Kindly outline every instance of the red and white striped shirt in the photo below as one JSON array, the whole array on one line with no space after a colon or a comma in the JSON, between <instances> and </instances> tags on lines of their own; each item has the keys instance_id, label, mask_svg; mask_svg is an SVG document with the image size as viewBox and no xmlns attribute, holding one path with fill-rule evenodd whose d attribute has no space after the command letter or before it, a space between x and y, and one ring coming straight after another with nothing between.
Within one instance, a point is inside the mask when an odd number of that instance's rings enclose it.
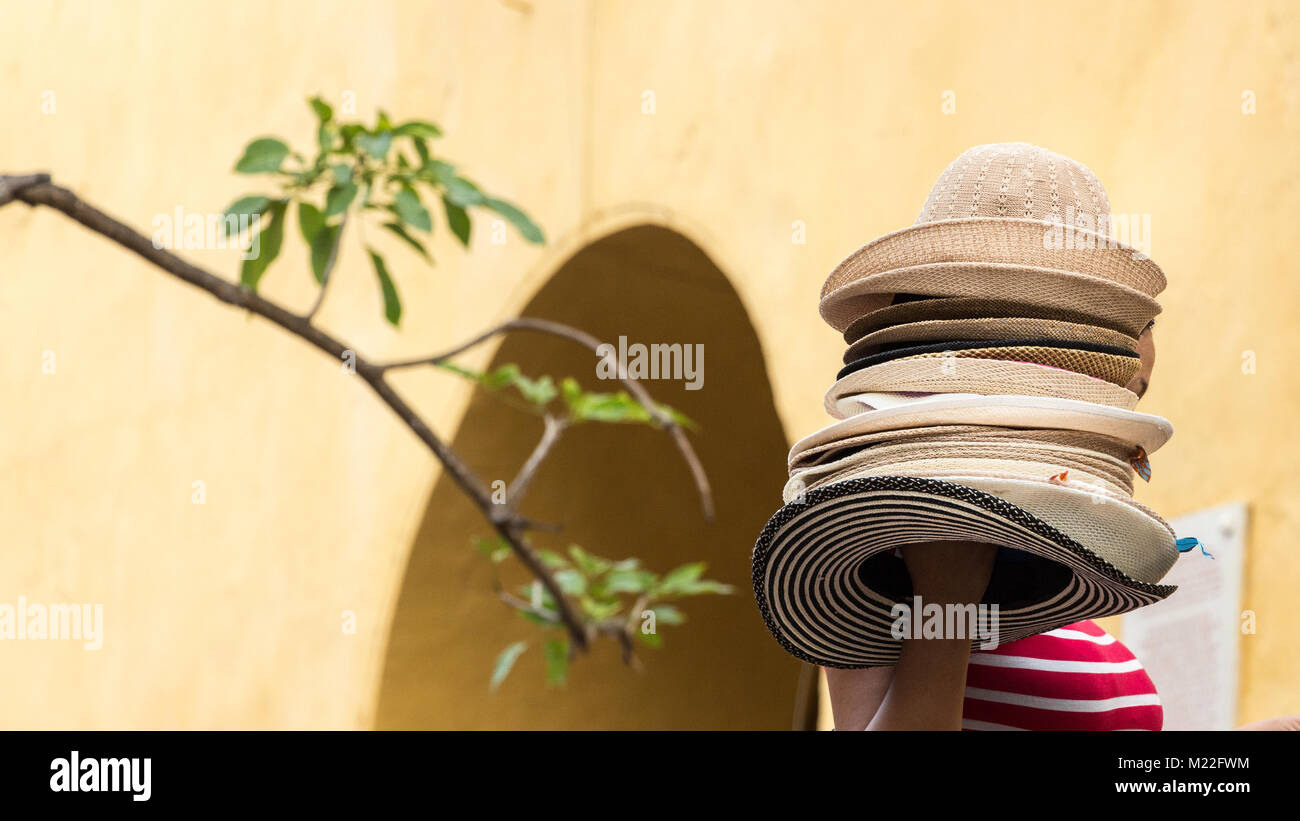
<instances>
[{"instance_id":1,"label":"red and white striped shirt","mask_svg":"<svg viewBox=\"0 0 1300 821\"><path fill-rule=\"evenodd\" d=\"M1083 621L984 651L973 652L968 669L962 723L963 730L1161 730L1164 714L1154 685L1139 662L1125 646L1092 621Z\"/></svg>"}]
</instances>

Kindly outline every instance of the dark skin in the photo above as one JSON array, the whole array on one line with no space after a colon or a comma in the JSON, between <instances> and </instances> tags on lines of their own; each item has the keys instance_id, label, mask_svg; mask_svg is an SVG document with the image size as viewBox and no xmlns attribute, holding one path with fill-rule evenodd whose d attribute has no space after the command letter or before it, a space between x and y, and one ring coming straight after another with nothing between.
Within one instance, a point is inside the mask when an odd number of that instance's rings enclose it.
<instances>
[{"instance_id":1,"label":"dark skin","mask_svg":"<svg viewBox=\"0 0 1300 821\"><path fill-rule=\"evenodd\" d=\"M904 639L898 665L855 670L825 669L836 728L842 730L960 730L967 671L971 652L969 639ZM997 546L972 542L946 541L915 544L900 549L912 581L914 593L927 603L944 604L980 603L991 577ZM1139 336L1138 351L1143 366L1126 387L1141 397L1147 388L1156 357L1151 325Z\"/></svg>"}]
</instances>

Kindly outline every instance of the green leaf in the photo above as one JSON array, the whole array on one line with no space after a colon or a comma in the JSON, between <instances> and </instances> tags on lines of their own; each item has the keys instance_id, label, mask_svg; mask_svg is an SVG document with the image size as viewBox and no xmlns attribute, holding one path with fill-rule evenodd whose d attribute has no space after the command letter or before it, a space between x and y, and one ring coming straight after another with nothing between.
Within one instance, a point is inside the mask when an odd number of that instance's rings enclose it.
<instances>
[{"instance_id":1,"label":"green leaf","mask_svg":"<svg viewBox=\"0 0 1300 821\"><path fill-rule=\"evenodd\" d=\"M590 421L610 423L642 423L658 426L659 422L646 408L624 391L609 393L584 392L575 380L569 378L563 385L563 394L572 419L576 421ZM687 416L665 404L656 404L659 410L682 426L694 430L697 425Z\"/></svg>"},{"instance_id":2,"label":"green leaf","mask_svg":"<svg viewBox=\"0 0 1300 821\"><path fill-rule=\"evenodd\" d=\"M335 132L329 124L321 123L318 127L317 137L320 154L317 158L318 164L324 155L334 150L335 146Z\"/></svg>"},{"instance_id":3,"label":"green leaf","mask_svg":"<svg viewBox=\"0 0 1300 821\"><path fill-rule=\"evenodd\" d=\"M328 190L324 215L328 217L340 214L347 210L357 195L357 186L351 182L335 184Z\"/></svg>"},{"instance_id":4,"label":"green leaf","mask_svg":"<svg viewBox=\"0 0 1300 821\"><path fill-rule=\"evenodd\" d=\"M583 595L587 589L587 579L581 572L575 569L570 568L557 571L552 575L564 593L572 595Z\"/></svg>"},{"instance_id":5,"label":"green leaf","mask_svg":"<svg viewBox=\"0 0 1300 821\"><path fill-rule=\"evenodd\" d=\"M552 379L546 375L534 380L520 374L514 381L513 385L526 400L538 406L546 406L556 395L556 390Z\"/></svg>"},{"instance_id":6,"label":"green leaf","mask_svg":"<svg viewBox=\"0 0 1300 821\"><path fill-rule=\"evenodd\" d=\"M696 562L677 567L665 575L661 587L667 587L688 582L692 582L701 578L708 565L703 562Z\"/></svg>"},{"instance_id":7,"label":"green leaf","mask_svg":"<svg viewBox=\"0 0 1300 821\"><path fill-rule=\"evenodd\" d=\"M345 148L355 145L357 137L366 132L365 126L355 123L349 123L340 127L340 134L343 139Z\"/></svg>"},{"instance_id":8,"label":"green leaf","mask_svg":"<svg viewBox=\"0 0 1300 821\"><path fill-rule=\"evenodd\" d=\"M512 553L510 546L499 536L491 539L475 538L473 542L476 550L488 558L494 563L500 563Z\"/></svg>"},{"instance_id":9,"label":"green leaf","mask_svg":"<svg viewBox=\"0 0 1300 821\"><path fill-rule=\"evenodd\" d=\"M650 590L658 578L655 574L648 571L639 570L623 571L612 570L604 578L602 584L604 592L608 595L613 595L619 593L642 593Z\"/></svg>"},{"instance_id":10,"label":"green leaf","mask_svg":"<svg viewBox=\"0 0 1300 821\"><path fill-rule=\"evenodd\" d=\"M551 627L556 625L559 620L558 615L553 613L547 616L525 610L516 609L515 611L520 617L533 624L544 627Z\"/></svg>"},{"instance_id":11,"label":"green leaf","mask_svg":"<svg viewBox=\"0 0 1300 821\"><path fill-rule=\"evenodd\" d=\"M609 560L588 553L577 545L570 545L569 553L577 567L589 576L597 576L609 570L613 563Z\"/></svg>"},{"instance_id":12,"label":"green leaf","mask_svg":"<svg viewBox=\"0 0 1300 821\"><path fill-rule=\"evenodd\" d=\"M581 399L583 392L581 387L577 381L571 377L566 377L561 384L562 393L566 404L572 405Z\"/></svg>"},{"instance_id":13,"label":"green leaf","mask_svg":"<svg viewBox=\"0 0 1300 821\"><path fill-rule=\"evenodd\" d=\"M449 179L444 179L445 196L458 206L466 208L484 203L484 196L478 187L463 177L455 176Z\"/></svg>"},{"instance_id":14,"label":"green leaf","mask_svg":"<svg viewBox=\"0 0 1300 821\"><path fill-rule=\"evenodd\" d=\"M651 648L660 648L663 643L662 637L657 633L644 633L637 629L636 634L637 639Z\"/></svg>"},{"instance_id":15,"label":"green leaf","mask_svg":"<svg viewBox=\"0 0 1300 821\"><path fill-rule=\"evenodd\" d=\"M674 606L667 604L656 604L649 608L655 613L655 619L656 625L680 625L686 621L686 617L684 613Z\"/></svg>"},{"instance_id":16,"label":"green leaf","mask_svg":"<svg viewBox=\"0 0 1300 821\"><path fill-rule=\"evenodd\" d=\"M527 643L520 641L507 646L498 656L495 662L490 682L490 690L495 691L509 674L518 658L527 649Z\"/></svg>"},{"instance_id":17,"label":"green leaf","mask_svg":"<svg viewBox=\"0 0 1300 821\"><path fill-rule=\"evenodd\" d=\"M465 247L469 247L470 242L471 224L469 216L465 209L457 205L444 195L442 198L448 224L452 231Z\"/></svg>"},{"instance_id":18,"label":"green leaf","mask_svg":"<svg viewBox=\"0 0 1300 821\"><path fill-rule=\"evenodd\" d=\"M601 601L589 596L581 596L579 600L580 607L589 618L595 621L602 621L612 618L619 613L622 608L622 604L618 600Z\"/></svg>"},{"instance_id":19,"label":"green leaf","mask_svg":"<svg viewBox=\"0 0 1300 821\"><path fill-rule=\"evenodd\" d=\"M309 202L299 202L298 207L298 216L300 231L310 250L312 272L318 284L323 284L325 280L325 272L339 237L340 226L328 225L322 212Z\"/></svg>"},{"instance_id":20,"label":"green leaf","mask_svg":"<svg viewBox=\"0 0 1300 821\"><path fill-rule=\"evenodd\" d=\"M556 600L539 580L535 580L521 585L517 588L519 596L533 606L548 611L554 611L556 607Z\"/></svg>"},{"instance_id":21,"label":"green leaf","mask_svg":"<svg viewBox=\"0 0 1300 821\"><path fill-rule=\"evenodd\" d=\"M513 224L523 237L531 243L538 244L544 243L544 236L540 228L534 224L528 216L515 206L504 200L488 197L481 202L483 206L497 213Z\"/></svg>"},{"instance_id":22,"label":"green leaf","mask_svg":"<svg viewBox=\"0 0 1300 821\"><path fill-rule=\"evenodd\" d=\"M488 373L480 373L449 362L441 362L438 366L464 377L475 380L487 390L494 391L513 386L526 400L539 406L546 406L557 394L553 380L548 376L543 376L535 380L522 375L517 364L507 363Z\"/></svg>"},{"instance_id":23,"label":"green leaf","mask_svg":"<svg viewBox=\"0 0 1300 821\"><path fill-rule=\"evenodd\" d=\"M396 222L387 222L381 226L395 234L409 245L427 261L432 264L433 260L425 248L423 244L409 234L401 224Z\"/></svg>"},{"instance_id":24,"label":"green leaf","mask_svg":"<svg viewBox=\"0 0 1300 821\"><path fill-rule=\"evenodd\" d=\"M250 195L241 198L232 203L223 213L222 230L224 236L230 236L232 227L238 229L239 217L247 215L249 224L254 226L269 207L271 203L270 198L260 195ZM231 216L236 217L233 221L226 219Z\"/></svg>"},{"instance_id":25,"label":"green leaf","mask_svg":"<svg viewBox=\"0 0 1300 821\"><path fill-rule=\"evenodd\" d=\"M441 130L434 124L426 121L412 120L404 123L393 130L394 136L404 136L425 139L434 139L442 136Z\"/></svg>"},{"instance_id":26,"label":"green leaf","mask_svg":"<svg viewBox=\"0 0 1300 821\"><path fill-rule=\"evenodd\" d=\"M561 555L550 550L544 549L537 549L537 554L542 563L549 568L563 568L568 566L570 562Z\"/></svg>"},{"instance_id":27,"label":"green leaf","mask_svg":"<svg viewBox=\"0 0 1300 821\"><path fill-rule=\"evenodd\" d=\"M543 653L546 664L546 680L549 685L564 686L567 682L569 646L569 642L567 638L548 640L544 646Z\"/></svg>"},{"instance_id":28,"label":"green leaf","mask_svg":"<svg viewBox=\"0 0 1300 821\"><path fill-rule=\"evenodd\" d=\"M409 187L403 187L394 195L393 210L404 223L424 232L430 232L432 228L431 217L414 190Z\"/></svg>"},{"instance_id":29,"label":"green leaf","mask_svg":"<svg viewBox=\"0 0 1300 821\"><path fill-rule=\"evenodd\" d=\"M324 123L330 121L333 117L333 108L319 96L315 96L308 99L309 104L316 115L320 123Z\"/></svg>"},{"instance_id":30,"label":"green leaf","mask_svg":"<svg viewBox=\"0 0 1300 821\"><path fill-rule=\"evenodd\" d=\"M290 150L287 144L277 138L259 138L251 142L245 147L244 152L233 170L239 173L250 174L274 172L280 170L283 161L289 155Z\"/></svg>"},{"instance_id":31,"label":"green leaf","mask_svg":"<svg viewBox=\"0 0 1300 821\"><path fill-rule=\"evenodd\" d=\"M342 184L352 183L353 171L351 166L345 163L338 163L331 166L331 170L337 183Z\"/></svg>"},{"instance_id":32,"label":"green leaf","mask_svg":"<svg viewBox=\"0 0 1300 821\"><path fill-rule=\"evenodd\" d=\"M370 257L381 287L383 295L385 316L388 322L395 326L399 325L402 311L400 300L393 282L382 257L372 249L367 248Z\"/></svg>"},{"instance_id":33,"label":"green leaf","mask_svg":"<svg viewBox=\"0 0 1300 821\"><path fill-rule=\"evenodd\" d=\"M259 243L258 256L243 261L241 272L241 284L255 292L261 279L279 253L283 238L284 219L288 203L286 200L277 200L270 207L268 212L271 222L260 231L258 239Z\"/></svg>"},{"instance_id":34,"label":"green leaf","mask_svg":"<svg viewBox=\"0 0 1300 821\"><path fill-rule=\"evenodd\" d=\"M361 133L356 136L356 144L366 153L372 157L383 160L387 155L392 143L392 131L384 130L377 133Z\"/></svg>"},{"instance_id":35,"label":"green leaf","mask_svg":"<svg viewBox=\"0 0 1300 821\"><path fill-rule=\"evenodd\" d=\"M707 566L702 561L681 566L666 574L654 589L655 596L687 596L711 593L725 595L733 592L732 586L700 578Z\"/></svg>"},{"instance_id":36,"label":"green leaf","mask_svg":"<svg viewBox=\"0 0 1300 821\"><path fill-rule=\"evenodd\" d=\"M579 421L594 421L614 423L636 422L651 423L654 419L646 408L625 392L607 393L584 392L580 390L575 394L565 396L572 418Z\"/></svg>"},{"instance_id":37,"label":"green leaf","mask_svg":"<svg viewBox=\"0 0 1300 821\"><path fill-rule=\"evenodd\" d=\"M427 141L423 139L415 138L413 141L417 154L421 161L421 169L430 165L431 156Z\"/></svg>"}]
</instances>

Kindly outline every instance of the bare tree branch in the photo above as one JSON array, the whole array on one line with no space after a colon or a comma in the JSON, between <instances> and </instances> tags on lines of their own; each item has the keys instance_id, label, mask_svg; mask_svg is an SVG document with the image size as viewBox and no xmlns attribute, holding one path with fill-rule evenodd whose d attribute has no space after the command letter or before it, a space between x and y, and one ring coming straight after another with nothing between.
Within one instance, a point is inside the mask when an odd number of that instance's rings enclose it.
<instances>
[{"instance_id":1,"label":"bare tree branch","mask_svg":"<svg viewBox=\"0 0 1300 821\"><path fill-rule=\"evenodd\" d=\"M515 609L532 615L539 619L551 624L559 625L560 622L555 612L534 605L502 590L498 590L498 598L507 605Z\"/></svg>"},{"instance_id":2,"label":"bare tree branch","mask_svg":"<svg viewBox=\"0 0 1300 821\"><path fill-rule=\"evenodd\" d=\"M0 192L10 200L17 199L33 206L46 206L56 210L147 260L161 269L231 305L243 308L267 319L342 362L349 353L355 358L356 372L429 449L461 490L467 494L521 561L555 599L559 618L567 629L574 647L584 650L588 647L588 635L584 624L509 514L493 503L485 484L392 388L384 379L384 371L308 321L251 291L199 268L166 250L155 247L150 239L87 203L69 190L50 183L48 174L17 176L0 175Z\"/></svg>"},{"instance_id":3,"label":"bare tree branch","mask_svg":"<svg viewBox=\"0 0 1300 821\"><path fill-rule=\"evenodd\" d=\"M520 503L540 465L558 440L568 423L563 419L548 413L543 418L545 427L542 437L514 479L507 488L507 508L512 512L518 511Z\"/></svg>"},{"instance_id":4,"label":"bare tree branch","mask_svg":"<svg viewBox=\"0 0 1300 821\"><path fill-rule=\"evenodd\" d=\"M567 339L583 346L600 356L600 342L594 336L561 323L540 319L522 317L506 321L445 352L420 358L383 364L378 366L382 372L396 369L439 364L481 344L499 334L521 330L543 333ZM604 356L614 373L620 374L620 381L630 394L672 437L690 470L700 498L704 516L710 522L715 517L711 488L704 469L680 424L657 405L639 382L623 375L613 354L607 352Z\"/></svg>"},{"instance_id":5,"label":"bare tree branch","mask_svg":"<svg viewBox=\"0 0 1300 821\"><path fill-rule=\"evenodd\" d=\"M50 174L32 174L28 175L7 176L0 177L0 205L4 205L13 200L20 191L31 186L50 182Z\"/></svg>"}]
</instances>

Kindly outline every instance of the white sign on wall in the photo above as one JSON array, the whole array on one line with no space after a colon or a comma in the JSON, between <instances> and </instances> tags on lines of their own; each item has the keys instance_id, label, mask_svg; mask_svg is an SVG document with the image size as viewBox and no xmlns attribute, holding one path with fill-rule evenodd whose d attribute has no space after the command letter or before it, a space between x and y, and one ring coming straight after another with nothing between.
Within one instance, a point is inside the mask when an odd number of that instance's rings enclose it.
<instances>
[{"instance_id":1,"label":"white sign on wall","mask_svg":"<svg viewBox=\"0 0 1300 821\"><path fill-rule=\"evenodd\" d=\"M1122 640L1145 667L1162 700L1165 730L1226 730L1237 726L1239 647L1241 632L1241 592L1248 515L1245 503L1232 503L1182 516L1170 522L1179 538L1197 537L1214 559L1195 548L1182 555L1161 583L1178 585L1179 589L1167 599L1123 616Z\"/></svg>"}]
</instances>

